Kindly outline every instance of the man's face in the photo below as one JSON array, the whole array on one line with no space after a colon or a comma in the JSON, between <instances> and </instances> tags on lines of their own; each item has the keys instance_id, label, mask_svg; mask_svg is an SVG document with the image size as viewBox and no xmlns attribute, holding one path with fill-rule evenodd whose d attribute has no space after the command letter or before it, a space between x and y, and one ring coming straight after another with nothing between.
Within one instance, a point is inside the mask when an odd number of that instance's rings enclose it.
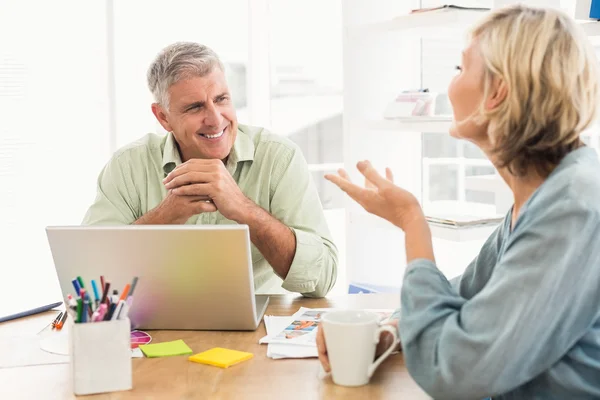
<instances>
[{"instance_id":1,"label":"man's face","mask_svg":"<svg viewBox=\"0 0 600 400\"><path fill-rule=\"evenodd\" d=\"M170 105L167 113L159 104L153 104L152 109L154 114L165 129L172 132L178 144L183 163L193 158L226 160L236 139L237 131L237 120L231 97L224 74L219 68L215 68L211 73L203 77L196 77L180 81L172 85L168 90Z\"/></svg>"}]
</instances>

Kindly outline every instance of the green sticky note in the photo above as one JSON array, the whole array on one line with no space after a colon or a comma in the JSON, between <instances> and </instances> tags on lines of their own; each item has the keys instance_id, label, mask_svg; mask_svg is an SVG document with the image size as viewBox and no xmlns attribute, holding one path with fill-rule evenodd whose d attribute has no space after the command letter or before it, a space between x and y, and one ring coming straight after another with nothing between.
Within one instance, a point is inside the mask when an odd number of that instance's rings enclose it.
<instances>
[{"instance_id":1,"label":"green sticky note","mask_svg":"<svg viewBox=\"0 0 600 400\"><path fill-rule=\"evenodd\" d=\"M184 355L188 355L194 352L187 346L183 340L177 340L175 341L153 344L144 345L140 345L139 347L146 357L153 358L158 357L162 357Z\"/></svg>"}]
</instances>

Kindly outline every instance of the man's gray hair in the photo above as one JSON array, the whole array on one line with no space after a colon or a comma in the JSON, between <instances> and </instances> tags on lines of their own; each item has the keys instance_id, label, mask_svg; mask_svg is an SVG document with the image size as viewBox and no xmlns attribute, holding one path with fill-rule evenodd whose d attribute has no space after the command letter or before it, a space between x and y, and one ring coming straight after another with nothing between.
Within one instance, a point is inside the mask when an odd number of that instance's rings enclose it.
<instances>
[{"instance_id":1,"label":"man's gray hair","mask_svg":"<svg viewBox=\"0 0 600 400\"><path fill-rule=\"evenodd\" d=\"M170 86L182 80L194 77L202 77L208 75L217 67L224 71L224 66L215 52L207 46L192 42L177 42L166 47L160 52L150 66L147 73L147 78L148 86L154 97L154 100L169 111L169 101L168 90Z\"/></svg>"}]
</instances>

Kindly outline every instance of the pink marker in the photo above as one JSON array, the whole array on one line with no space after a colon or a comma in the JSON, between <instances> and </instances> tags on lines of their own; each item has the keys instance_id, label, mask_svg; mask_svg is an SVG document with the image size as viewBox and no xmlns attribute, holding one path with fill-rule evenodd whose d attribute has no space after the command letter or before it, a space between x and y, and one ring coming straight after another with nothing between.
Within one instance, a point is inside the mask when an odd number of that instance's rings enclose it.
<instances>
[{"instance_id":1,"label":"pink marker","mask_svg":"<svg viewBox=\"0 0 600 400\"><path fill-rule=\"evenodd\" d=\"M105 315L107 311L107 305L103 302L93 314L92 317L92 322L98 322L103 321Z\"/></svg>"}]
</instances>

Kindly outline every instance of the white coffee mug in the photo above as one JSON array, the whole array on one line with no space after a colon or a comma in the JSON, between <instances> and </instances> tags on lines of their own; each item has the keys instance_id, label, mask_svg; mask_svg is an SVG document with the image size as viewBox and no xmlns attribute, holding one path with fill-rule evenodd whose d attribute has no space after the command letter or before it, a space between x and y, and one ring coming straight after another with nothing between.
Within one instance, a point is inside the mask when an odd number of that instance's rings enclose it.
<instances>
[{"instance_id":1,"label":"white coffee mug","mask_svg":"<svg viewBox=\"0 0 600 400\"><path fill-rule=\"evenodd\" d=\"M388 325L380 325L378 316L371 312L356 310L342 310L329 312L323 315L319 329L324 329L324 333L331 370L333 383L344 386L359 386L367 384L378 366L394 351L394 344L389 347L378 359L374 361L376 347L379 342L381 332L388 331L394 338L393 344L397 343L398 338L396 328Z\"/></svg>"}]
</instances>

